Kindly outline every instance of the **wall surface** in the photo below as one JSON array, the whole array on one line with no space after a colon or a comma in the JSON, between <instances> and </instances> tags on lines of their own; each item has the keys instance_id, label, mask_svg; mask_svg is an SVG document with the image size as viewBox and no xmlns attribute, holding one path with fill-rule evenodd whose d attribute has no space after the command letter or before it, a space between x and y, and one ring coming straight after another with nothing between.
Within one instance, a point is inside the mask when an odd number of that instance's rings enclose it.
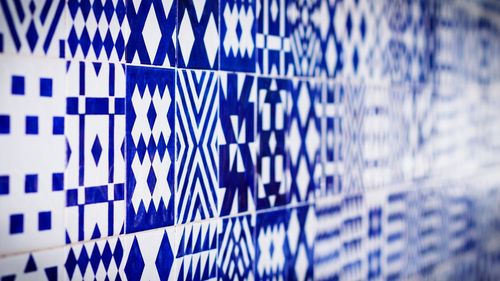
<instances>
[{"instance_id":1,"label":"wall surface","mask_svg":"<svg viewBox=\"0 0 500 281\"><path fill-rule=\"evenodd\" d=\"M269 280L500 280L500 4L496 1L442 0L139 0L0 0L0 280Z\"/></svg>"}]
</instances>

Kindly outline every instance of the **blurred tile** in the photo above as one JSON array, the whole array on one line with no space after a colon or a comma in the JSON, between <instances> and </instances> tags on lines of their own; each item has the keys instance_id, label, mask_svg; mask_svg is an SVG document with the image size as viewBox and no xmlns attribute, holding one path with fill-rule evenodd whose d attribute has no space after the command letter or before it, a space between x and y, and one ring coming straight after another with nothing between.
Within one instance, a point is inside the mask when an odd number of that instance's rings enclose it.
<instances>
[{"instance_id":1,"label":"blurred tile","mask_svg":"<svg viewBox=\"0 0 500 281\"><path fill-rule=\"evenodd\" d=\"M320 186L320 181L322 177L321 153L321 116L323 112L323 108L321 104L321 84L316 80L306 80L294 79L292 82L292 88L287 99L287 115L286 142L287 152L286 183L290 192L290 202L294 204L299 202L310 201L314 200L315 192Z\"/></svg>"},{"instance_id":2,"label":"blurred tile","mask_svg":"<svg viewBox=\"0 0 500 281\"><path fill-rule=\"evenodd\" d=\"M257 101L257 138L258 142L257 163L257 181L256 194L257 210L286 205L289 199L289 192L285 183L285 168L286 162L285 143L287 98L290 94L292 85L290 80L259 77L257 83L258 94Z\"/></svg>"},{"instance_id":3,"label":"blurred tile","mask_svg":"<svg viewBox=\"0 0 500 281\"><path fill-rule=\"evenodd\" d=\"M63 280L64 272L63 266L64 262L64 248L58 248L56 249L52 249L4 257L0 261L0 279L3 280Z\"/></svg>"},{"instance_id":4,"label":"blurred tile","mask_svg":"<svg viewBox=\"0 0 500 281\"><path fill-rule=\"evenodd\" d=\"M65 58L65 49L66 9L65 0L45 1L20 0L18 1L3 1L0 7L0 53L28 55L45 56L55 58Z\"/></svg>"},{"instance_id":5,"label":"blurred tile","mask_svg":"<svg viewBox=\"0 0 500 281\"><path fill-rule=\"evenodd\" d=\"M257 23L255 9L255 1L241 0L221 0L220 5L220 69L223 70L247 72L254 73L256 65L256 39Z\"/></svg>"},{"instance_id":6,"label":"blurred tile","mask_svg":"<svg viewBox=\"0 0 500 281\"><path fill-rule=\"evenodd\" d=\"M254 267L255 245L254 239L255 219L255 214L223 219L219 220L218 229L218 254L217 258L218 274L218 280L251 280L255 278Z\"/></svg>"},{"instance_id":7,"label":"blurred tile","mask_svg":"<svg viewBox=\"0 0 500 281\"><path fill-rule=\"evenodd\" d=\"M47 59L5 57L0 56L0 65L5 66L0 68L0 93L1 97L0 111L3 121L0 137L0 153L2 160L0 164L0 174L3 184L0 205L1 222L0 227L0 254L4 254L64 245L64 174L66 154L64 131L65 66L63 61Z\"/></svg>"}]
</instances>

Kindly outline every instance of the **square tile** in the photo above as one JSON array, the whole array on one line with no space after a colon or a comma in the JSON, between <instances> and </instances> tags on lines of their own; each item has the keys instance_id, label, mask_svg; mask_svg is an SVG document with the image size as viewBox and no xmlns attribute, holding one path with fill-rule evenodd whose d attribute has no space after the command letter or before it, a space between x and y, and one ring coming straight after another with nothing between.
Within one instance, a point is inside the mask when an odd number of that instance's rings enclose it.
<instances>
[{"instance_id":1,"label":"square tile","mask_svg":"<svg viewBox=\"0 0 500 281\"><path fill-rule=\"evenodd\" d=\"M314 246L314 277L318 280L337 280L341 278L342 270L342 242L340 238L343 223L342 210L342 195L332 196L325 199L316 199L316 236Z\"/></svg>"},{"instance_id":2,"label":"square tile","mask_svg":"<svg viewBox=\"0 0 500 281\"><path fill-rule=\"evenodd\" d=\"M217 276L217 222L215 219L206 221L178 226L176 230L175 241L175 249L174 274L175 280L215 280Z\"/></svg>"},{"instance_id":3,"label":"square tile","mask_svg":"<svg viewBox=\"0 0 500 281\"><path fill-rule=\"evenodd\" d=\"M287 152L286 183L290 192L290 203L295 203L314 200L315 193L320 187L320 183L322 176L321 153L321 116L323 112L323 107L321 103L321 84L316 80L304 80L294 79L292 82L292 90L287 100L287 127L286 142Z\"/></svg>"},{"instance_id":4,"label":"square tile","mask_svg":"<svg viewBox=\"0 0 500 281\"><path fill-rule=\"evenodd\" d=\"M173 225L174 221L174 140L175 132L174 115L175 109L174 105L175 71L170 69L135 66L127 66L126 77L126 161L127 177L126 200L126 233Z\"/></svg>"},{"instance_id":5,"label":"square tile","mask_svg":"<svg viewBox=\"0 0 500 281\"><path fill-rule=\"evenodd\" d=\"M286 256L287 280L314 280L314 255L316 232L317 225L316 220L315 205L303 205L305 206L296 207L288 209L287 220L287 229L286 234L288 243L289 251L288 255Z\"/></svg>"},{"instance_id":6,"label":"square tile","mask_svg":"<svg viewBox=\"0 0 500 281\"><path fill-rule=\"evenodd\" d=\"M44 56L54 58L65 58L66 22L66 14L67 12L65 0L48 1L39 1L21 0L19 1L5 1L0 7L0 52L8 54L14 54Z\"/></svg>"},{"instance_id":7,"label":"square tile","mask_svg":"<svg viewBox=\"0 0 500 281\"><path fill-rule=\"evenodd\" d=\"M351 143L360 142L353 138L350 139L345 137L347 131L359 124L353 120L348 128L346 122L347 114L346 87L344 83L337 83L333 81L322 82L321 99L324 109L322 114L321 137L321 162L323 165L323 173L322 182L316 197L324 197L341 194L344 182L344 165L347 143ZM354 152L353 155L358 156ZM355 110L354 114L358 113ZM352 129L353 133L356 130Z\"/></svg>"},{"instance_id":8,"label":"square tile","mask_svg":"<svg viewBox=\"0 0 500 281\"><path fill-rule=\"evenodd\" d=\"M255 280L288 280L286 264L286 260L289 255L290 251L287 239L287 234L286 230L287 226L287 209L281 209L279 210L269 211L258 213L256 217L255 242Z\"/></svg>"},{"instance_id":9,"label":"square tile","mask_svg":"<svg viewBox=\"0 0 500 281\"><path fill-rule=\"evenodd\" d=\"M289 34L289 26L286 19L286 12L287 4L290 0L281 1L275 0L256 0L257 22L256 47L257 47L257 62L256 67L257 73L267 75L286 75L294 70L287 63L287 58L290 54L291 50Z\"/></svg>"},{"instance_id":10,"label":"square tile","mask_svg":"<svg viewBox=\"0 0 500 281\"><path fill-rule=\"evenodd\" d=\"M286 57L286 64L290 71L287 75L298 76L319 77L320 73L320 65L322 54L321 49L320 32L321 28L327 28L327 22L331 19L326 16L328 12L326 7L328 1L314 0L310 1L287 1L286 16L289 32L290 53Z\"/></svg>"},{"instance_id":11,"label":"square tile","mask_svg":"<svg viewBox=\"0 0 500 281\"><path fill-rule=\"evenodd\" d=\"M87 1L69 0L67 6L68 6L66 51L66 58L79 59L83 59L95 61L125 62L125 47L130 35L130 29L127 16L127 10L125 4L126 0L109 1L103 0L95 0L91 2Z\"/></svg>"},{"instance_id":12,"label":"square tile","mask_svg":"<svg viewBox=\"0 0 500 281\"><path fill-rule=\"evenodd\" d=\"M6 82L0 84L0 115L7 116L8 130L4 129L0 137L0 154L3 158L0 162L0 175L3 179L3 191L0 197L0 211L2 223L0 227L0 254L27 251L64 245L64 194L59 187L64 178L60 176L64 173L66 158L66 147L64 135L54 133L54 118L64 118L64 98L66 89L64 61L48 59L21 58L2 56L0 60L0 65L9 66L0 68L0 81ZM40 212L51 212L51 229L43 228L39 229L39 216ZM44 96L39 82L43 79L52 79L52 97ZM35 134L30 130L26 130L26 117L37 119L37 129ZM23 82L23 95L16 94L16 80L12 77L20 77Z\"/></svg>"},{"instance_id":13,"label":"square tile","mask_svg":"<svg viewBox=\"0 0 500 281\"><path fill-rule=\"evenodd\" d=\"M289 201L289 191L285 183L285 168L286 162L285 139L287 119L286 118L287 98L290 94L292 87L291 80L258 77L257 88L257 139L258 143L257 160L257 179L256 194L257 210L286 205Z\"/></svg>"},{"instance_id":14,"label":"square tile","mask_svg":"<svg viewBox=\"0 0 500 281\"><path fill-rule=\"evenodd\" d=\"M176 192L176 208L177 224L217 217L218 198L217 197L219 165L218 138L219 134L218 121L219 108L218 85L218 76L216 72L196 70L178 70L177 75L176 108L176 158L176 168L178 166Z\"/></svg>"},{"instance_id":15,"label":"square tile","mask_svg":"<svg viewBox=\"0 0 500 281\"><path fill-rule=\"evenodd\" d=\"M255 133L256 129L257 81L256 77L240 73L236 74L220 73L220 106L219 119L221 132L219 143L219 163L220 167L219 176L219 216L225 216L255 210L255 204L254 200L256 148Z\"/></svg>"},{"instance_id":16,"label":"square tile","mask_svg":"<svg viewBox=\"0 0 500 281\"><path fill-rule=\"evenodd\" d=\"M224 219L219 220L218 229L218 254L217 258L218 274L218 280L251 280L255 277L254 268L255 244L254 238L255 220L255 214Z\"/></svg>"},{"instance_id":17,"label":"square tile","mask_svg":"<svg viewBox=\"0 0 500 281\"><path fill-rule=\"evenodd\" d=\"M177 54L177 67L181 68L204 69L218 69L219 67L219 8L219 1L201 0L179 0L178 5L177 37L178 41Z\"/></svg>"},{"instance_id":18,"label":"square tile","mask_svg":"<svg viewBox=\"0 0 500 281\"><path fill-rule=\"evenodd\" d=\"M66 113L65 122L66 126L67 154L68 159L65 172L66 214L66 233L67 243L87 240L110 236L124 233L125 209L125 90L125 64L95 63L72 61L67 61L67 77L68 84L66 102Z\"/></svg>"},{"instance_id":19,"label":"square tile","mask_svg":"<svg viewBox=\"0 0 500 281\"><path fill-rule=\"evenodd\" d=\"M220 69L223 70L248 72L255 73L256 61L256 50L255 46L256 42L257 23L255 9L255 1L249 0L221 0L220 5Z\"/></svg>"},{"instance_id":20,"label":"square tile","mask_svg":"<svg viewBox=\"0 0 500 281\"><path fill-rule=\"evenodd\" d=\"M153 0L139 1L127 0L126 4L127 8L127 16L130 27L130 35L126 47L126 62L134 64L163 66L172 67L176 65L176 35L177 0Z\"/></svg>"}]
</instances>

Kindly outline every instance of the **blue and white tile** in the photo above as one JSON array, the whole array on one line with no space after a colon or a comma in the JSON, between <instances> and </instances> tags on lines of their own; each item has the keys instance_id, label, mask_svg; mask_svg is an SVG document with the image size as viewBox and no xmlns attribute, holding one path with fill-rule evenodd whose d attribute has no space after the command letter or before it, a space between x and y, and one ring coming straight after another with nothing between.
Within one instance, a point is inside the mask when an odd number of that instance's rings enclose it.
<instances>
[{"instance_id":1,"label":"blue and white tile","mask_svg":"<svg viewBox=\"0 0 500 281\"><path fill-rule=\"evenodd\" d=\"M235 74L229 74L220 72L220 115L219 160L220 169L219 174L219 202L219 216L225 216L255 210L254 194L255 184L256 144L255 134L256 128L257 82L257 78L253 76L241 73Z\"/></svg>"},{"instance_id":2,"label":"blue and white tile","mask_svg":"<svg viewBox=\"0 0 500 281\"><path fill-rule=\"evenodd\" d=\"M287 237L289 248L289 254L286 259L287 269L287 280L314 280L314 253L317 223L315 208L314 204L288 209Z\"/></svg>"},{"instance_id":3,"label":"blue and white tile","mask_svg":"<svg viewBox=\"0 0 500 281\"><path fill-rule=\"evenodd\" d=\"M170 228L161 228L150 231L124 235L77 244L69 245L65 248L64 275L64 280L173 280L174 244L175 231L173 227Z\"/></svg>"},{"instance_id":4,"label":"blue and white tile","mask_svg":"<svg viewBox=\"0 0 500 281\"><path fill-rule=\"evenodd\" d=\"M219 67L219 46L220 42L219 37L219 1L201 0L194 1L192 0L179 0L178 7L178 16L177 27L178 33L177 37L178 41L177 52L177 67L181 68L202 69L208 70L212 69L217 70Z\"/></svg>"},{"instance_id":5,"label":"blue and white tile","mask_svg":"<svg viewBox=\"0 0 500 281\"><path fill-rule=\"evenodd\" d=\"M286 4L290 1L268 0L256 0L257 30L256 38L257 56L256 73L266 75L285 75L292 72L291 65L287 65L287 58L290 54L291 50L289 34L289 26L286 19Z\"/></svg>"},{"instance_id":6,"label":"blue and white tile","mask_svg":"<svg viewBox=\"0 0 500 281\"><path fill-rule=\"evenodd\" d=\"M321 154L321 116L323 109L321 102L321 83L317 80L304 80L294 79L292 82L292 91L290 91L287 101L287 119L286 140L287 154L286 181L290 194L290 203L294 204L301 202L314 200L316 190L320 188L320 182L322 177Z\"/></svg>"},{"instance_id":7,"label":"blue and white tile","mask_svg":"<svg viewBox=\"0 0 500 281\"><path fill-rule=\"evenodd\" d=\"M96 61L102 61L125 62L125 52L126 44L130 35L130 29L127 16L126 4L126 0L104 1L106 0L69 0L67 3L68 10L67 23L66 58Z\"/></svg>"},{"instance_id":8,"label":"blue and white tile","mask_svg":"<svg viewBox=\"0 0 500 281\"><path fill-rule=\"evenodd\" d=\"M126 111L126 161L127 171L126 206L126 233L173 225L174 221L174 186L175 180L174 167L175 123L174 125L175 105L174 99L175 91L175 70L137 66L127 66Z\"/></svg>"},{"instance_id":9,"label":"blue and white tile","mask_svg":"<svg viewBox=\"0 0 500 281\"><path fill-rule=\"evenodd\" d=\"M256 204L258 210L270 208L277 206L283 206L287 204L289 199L289 192L285 183L286 148L285 146L287 98L290 94L292 85L291 80L258 77L257 91L258 95L257 100L257 163Z\"/></svg>"},{"instance_id":10,"label":"blue and white tile","mask_svg":"<svg viewBox=\"0 0 500 281\"><path fill-rule=\"evenodd\" d=\"M320 31L321 22L327 20L323 17L321 4L326 5L326 1L316 0L310 1L287 1L286 13L287 23L289 27L290 52L287 56L286 66L292 71L287 74L295 77L300 76L317 77L320 73L320 62L322 54L321 48Z\"/></svg>"},{"instance_id":11,"label":"blue and white tile","mask_svg":"<svg viewBox=\"0 0 500 281\"><path fill-rule=\"evenodd\" d=\"M314 247L314 278L317 280L340 280L342 271L342 245L340 237L343 223L342 212L342 195L325 198L318 198L316 201L316 233Z\"/></svg>"},{"instance_id":12,"label":"blue and white tile","mask_svg":"<svg viewBox=\"0 0 500 281\"><path fill-rule=\"evenodd\" d=\"M63 280L64 272L64 248L58 248L54 249L51 249L7 256L0 259L0 280L45 280L49 281L56 280Z\"/></svg>"},{"instance_id":13,"label":"blue and white tile","mask_svg":"<svg viewBox=\"0 0 500 281\"><path fill-rule=\"evenodd\" d=\"M319 33L320 44L321 46L320 53L318 54L320 62L319 63L322 76L333 78L338 76L342 70L343 63L342 54L342 44L335 32L335 28L334 23L336 7L337 1L321 1L321 5L319 9L319 17L322 20L317 25Z\"/></svg>"},{"instance_id":14,"label":"blue and white tile","mask_svg":"<svg viewBox=\"0 0 500 281\"><path fill-rule=\"evenodd\" d=\"M219 186L218 180L219 166L218 138L219 134L218 130L219 98L218 76L216 72L197 70L178 70L177 75L176 108L176 166L178 170L176 178L176 220L178 224L217 217L218 205L217 191Z\"/></svg>"},{"instance_id":15,"label":"blue and white tile","mask_svg":"<svg viewBox=\"0 0 500 281\"><path fill-rule=\"evenodd\" d=\"M256 217L255 242L255 280L288 280L287 277L286 259L289 254L289 246L287 242L287 209L281 209L279 210L269 211L258 213Z\"/></svg>"},{"instance_id":16,"label":"blue and white tile","mask_svg":"<svg viewBox=\"0 0 500 281\"><path fill-rule=\"evenodd\" d=\"M64 175L66 152L64 129L65 63L60 60L11 57L1 56L0 65L9 67L0 67L0 81L4 81L0 86L0 117L1 121L0 132L0 153L2 157L0 164L0 176L2 180L2 191L0 195L0 241L0 253L4 254L64 245Z\"/></svg>"},{"instance_id":17,"label":"blue and white tile","mask_svg":"<svg viewBox=\"0 0 500 281\"><path fill-rule=\"evenodd\" d=\"M68 82L66 99L65 134L67 145L67 163L65 171L65 183L66 205L65 214L67 243L87 240L116 235L124 233L125 209L125 97L126 88L125 65L121 64L99 63L68 61L66 77Z\"/></svg>"},{"instance_id":18,"label":"blue and white tile","mask_svg":"<svg viewBox=\"0 0 500 281\"><path fill-rule=\"evenodd\" d=\"M127 16L130 27L130 33L128 41L126 44L126 62L132 64L151 65L171 67L176 66L176 43L177 37L176 28L177 6L177 0L164 0L166 1L152 0L141 1L133 0L127 0L126 4L127 10Z\"/></svg>"},{"instance_id":19,"label":"blue and white tile","mask_svg":"<svg viewBox=\"0 0 500 281\"><path fill-rule=\"evenodd\" d=\"M346 126L346 112L347 108L346 91L346 86L343 82L338 83L329 80L322 82L321 88L321 101L324 108L320 115L322 120L321 129L321 161L323 168L323 174L320 187L317 191L317 198L324 197L341 193L344 181L344 165L346 150L346 146L349 141L345 136L345 132L351 128ZM350 139L350 142L355 142L355 139Z\"/></svg>"},{"instance_id":20,"label":"blue and white tile","mask_svg":"<svg viewBox=\"0 0 500 281\"><path fill-rule=\"evenodd\" d=\"M218 220L218 254L217 258L218 274L218 280L253 280L255 276L254 269L255 244L254 240L255 218L254 214Z\"/></svg>"},{"instance_id":21,"label":"blue and white tile","mask_svg":"<svg viewBox=\"0 0 500 281\"><path fill-rule=\"evenodd\" d=\"M256 65L256 39L257 23L255 9L255 1L251 0L222 0L220 3L220 68L222 70L247 72L254 73Z\"/></svg>"},{"instance_id":22,"label":"blue and white tile","mask_svg":"<svg viewBox=\"0 0 500 281\"><path fill-rule=\"evenodd\" d=\"M25 55L44 56L54 58L65 58L66 20L66 0L46 1L18 0L20 1L3 1L0 7L0 53Z\"/></svg>"},{"instance_id":23,"label":"blue and white tile","mask_svg":"<svg viewBox=\"0 0 500 281\"><path fill-rule=\"evenodd\" d=\"M174 253L175 257L173 272L175 280L217 280L217 229L218 225L216 220L208 220L206 221L177 226L175 240L175 249Z\"/></svg>"}]
</instances>

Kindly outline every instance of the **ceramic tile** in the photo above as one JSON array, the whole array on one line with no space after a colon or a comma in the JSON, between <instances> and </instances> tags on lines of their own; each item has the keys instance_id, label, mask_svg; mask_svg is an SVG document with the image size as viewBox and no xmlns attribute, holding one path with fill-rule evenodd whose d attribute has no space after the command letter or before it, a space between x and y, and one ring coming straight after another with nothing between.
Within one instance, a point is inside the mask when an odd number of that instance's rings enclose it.
<instances>
[{"instance_id":1,"label":"ceramic tile","mask_svg":"<svg viewBox=\"0 0 500 281\"><path fill-rule=\"evenodd\" d=\"M177 75L176 112L176 145L177 153L176 166L178 167L176 191L176 215L178 224L217 217L217 197L219 164L218 149L218 118L219 114L218 77L216 72L197 70L178 70Z\"/></svg>"},{"instance_id":2,"label":"ceramic tile","mask_svg":"<svg viewBox=\"0 0 500 281\"><path fill-rule=\"evenodd\" d=\"M255 214L250 215L246 215L219 220L218 229L218 254L217 258L218 274L218 280L232 280L236 279L243 280L253 280L255 277L254 268L255 246L254 236L255 222Z\"/></svg>"},{"instance_id":3,"label":"ceramic tile","mask_svg":"<svg viewBox=\"0 0 500 281\"><path fill-rule=\"evenodd\" d=\"M256 40L257 54L257 60L256 69L258 74L269 75L285 75L292 71L286 63L286 59L290 54L291 51L289 33L289 29L286 18L286 3L291 2L288 0L279 1L275 0L256 0L257 28Z\"/></svg>"},{"instance_id":4,"label":"ceramic tile","mask_svg":"<svg viewBox=\"0 0 500 281\"><path fill-rule=\"evenodd\" d=\"M67 63L67 70L66 75L68 83L66 100L65 133L67 144L67 163L64 175L66 179L65 184L66 206L65 213L67 243L105 237L124 233L125 209L125 100L125 65L121 64L97 63L90 63L74 61Z\"/></svg>"},{"instance_id":5,"label":"ceramic tile","mask_svg":"<svg viewBox=\"0 0 500 281\"><path fill-rule=\"evenodd\" d=\"M254 194L255 182L256 140L255 138L256 122L257 88L256 87L257 81L256 77L242 74L234 74L220 73L220 110L219 115L221 134L219 142L219 163L220 167L219 176L219 212L220 216L225 216L255 210Z\"/></svg>"},{"instance_id":6,"label":"ceramic tile","mask_svg":"<svg viewBox=\"0 0 500 281\"><path fill-rule=\"evenodd\" d=\"M287 25L289 26L289 36L290 52L286 57L286 62L287 68L291 71L287 74L294 76L301 76L318 77L320 74L320 61L322 56L320 36L321 26L323 21L327 21L330 19L326 16L327 10L327 1L315 0L311 1L287 1L286 14Z\"/></svg>"},{"instance_id":7,"label":"ceramic tile","mask_svg":"<svg viewBox=\"0 0 500 281\"><path fill-rule=\"evenodd\" d=\"M215 280L217 276L217 221L212 220L189 224L180 226L176 229L175 244L176 250L175 250L174 273L175 280Z\"/></svg>"},{"instance_id":8,"label":"ceramic tile","mask_svg":"<svg viewBox=\"0 0 500 281\"><path fill-rule=\"evenodd\" d=\"M321 83L316 80L304 80L294 79L292 82L292 90L287 100L287 117L288 115L286 140L287 154L286 181L287 187L290 191L290 201L293 205L298 202L313 201L317 189L319 189L322 176L321 155L321 115L323 111L321 103Z\"/></svg>"},{"instance_id":9,"label":"ceramic tile","mask_svg":"<svg viewBox=\"0 0 500 281\"><path fill-rule=\"evenodd\" d=\"M126 43L126 62L134 64L163 66L172 67L176 65L176 36L177 0L167 0L163 1L157 0L137 1L131 0L127 0L126 4L127 10L127 17L130 28L130 32L128 40Z\"/></svg>"},{"instance_id":10,"label":"ceramic tile","mask_svg":"<svg viewBox=\"0 0 500 281\"><path fill-rule=\"evenodd\" d=\"M255 8L255 1L241 0L221 0L220 5L220 69L223 70L247 72L255 72L256 60L256 38L257 24Z\"/></svg>"},{"instance_id":11,"label":"ceramic tile","mask_svg":"<svg viewBox=\"0 0 500 281\"><path fill-rule=\"evenodd\" d=\"M287 205L289 197L289 192L285 183L285 176L286 154L285 150L286 118L287 98L290 94L292 85L290 80L259 77L257 83L258 94L257 101L257 139L258 143L257 160L257 174L256 199L257 209L264 209L273 207Z\"/></svg>"},{"instance_id":12,"label":"ceramic tile","mask_svg":"<svg viewBox=\"0 0 500 281\"><path fill-rule=\"evenodd\" d=\"M199 1L187 0L179 0L178 9L177 32L178 32L177 67L183 68L204 69L218 69L219 67L219 8L219 2L206 0Z\"/></svg>"},{"instance_id":13,"label":"ceramic tile","mask_svg":"<svg viewBox=\"0 0 500 281\"><path fill-rule=\"evenodd\" d=\"M52 249L4 257L0 261L0 279L3 280L59 280L63 279L64 274L63 270L64 256L63 248L59 248L55 249Z\"/></svg>"},{"instance_id":14,"label":"ceramic tile","mask_svg":"<svg viewBox=\"0 0 500 281\"><path fill-rule=\"evenodd\" d=\"M130 29L127 16L127 10L125 4L125 0L112 1L98 0L88 1L90 0L67 0L68 15L66 25L66 58L81 59L96 61L102 61L125 62L125 47L130 35Z\"/></svg>"},{"instance_id":15,"label":"ceramic tile","mask_svg":"<svg viewBox=\"0 0 500 281\"><path fill-rule=\"evenodd\" d=\"M64 172L66 153L64 130L65 65L63 61L47 59L28 59L1 56L0 65L9 67L0 67L0 80L6 82L0 84L0 94L1 98L0 113L4 120L3 131L0 135L0 153L2 157L0 164L0 174L3 180L3 191L0 197L1 222L0 229L0 253L4 254L52 247L64 244ZM27 68L28 63L31 67Z\"/></svg>"},{"instance_id":16,"label":"ceramic tile","mask_svg":"<svg viewBox=\"0 0 500 281\"><path fill-rule=\"evenodd\" d=\"M0 6L0 53L26 55L42 56L56 58L64 58L65 52L66 5L64 0L48 1L40 1L20 0L18 1L3 1Z\"/></svg>"},{"instance_id":17,"label":"ceramic tile","mask_svg":"<svg viewBox=\"0 0 500 281\"><path fill-rule=\"evenodd\" d=\"M127 66L126 111L126 155L127 177L126 200L126 233L173 225L174 221L174 144L175 129L174 118L175 111L174 92L175 70L137 66Z\"/></svg>"}]
</instances>

